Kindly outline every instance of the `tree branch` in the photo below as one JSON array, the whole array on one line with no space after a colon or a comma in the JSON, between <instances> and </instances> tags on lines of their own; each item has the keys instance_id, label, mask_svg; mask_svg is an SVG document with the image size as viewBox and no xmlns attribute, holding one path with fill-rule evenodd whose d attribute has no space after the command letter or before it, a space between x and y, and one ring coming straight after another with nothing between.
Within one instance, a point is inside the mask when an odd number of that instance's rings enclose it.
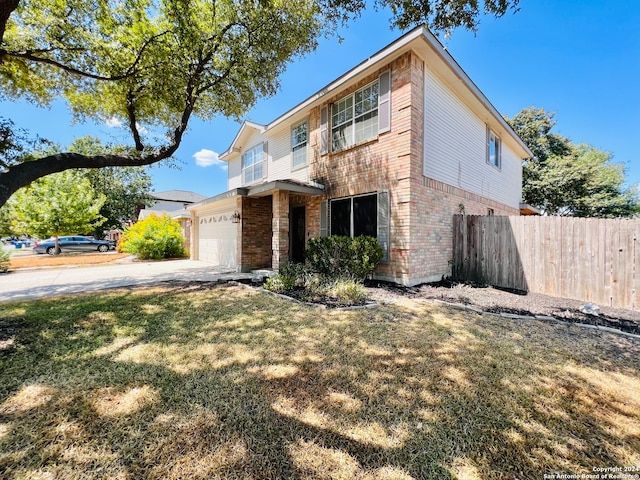
<instances>
[{"instance_id":1,"label":"tree branch","mask_svg":"<svg viewBox=\"0 0 640 480\"><path fill-rule=\"evenodd\" d=\"M21 163L0 172L0 207L20 188L26 186L41 177L54 173L58 173L69 169L86 168L99 168L113 166L140 166L149 165L170 157L179 146L173 143L150 154L138 156L134 155L103 155L89 156L71 152L67 152L51 155L32 161Z\"/></svg>"},{"instance_id":2,"label":"tree branch","mask_svg":"<svg viewBox=\"0 0 640 480\"><path fill-rule=\"evenodd\" d=\"M0 0L0 47L3 43L4 39L4 34L6 29L6 25L11 14L17 7L19 3L19 0ZM0 63L4 61L5 54L4 50L0 48Z\"/></svg>"},{"instance_id":3,"label":"tree branch","mask_svg":"<svg viewBox=\"0 0 640 480\"><path fill-rule=\"evenodd\" d=\"M55 67L69 73L82 77L100 81L119 81L131 77L136 74L138 66L146 49L156 40L169 32L165 31L150 37L145 41L137 54L135 59L123 74L118 75L106 76L84 71L71 66L67 65L60 61L47 57L39 56L38 54L52 53L59 50L70 51L81 51L84 49L78 48L61 49L57 48L19 51L10 51L0 48L0 64L3 58L10 57L19 58L37 63L41 63Z\"/></svg>"},{"instance_id":4,"label":"tree branch","mask_svg":"<svg viewBox=\"0 0 640 480\"><path fill-rule=\"evenodd\" d=\"M135 107L135 98L133 93L130 89L127 95L126 106L128 114L129 124L129 128L132 134L135 143L135 147L137 151L144 151L144 146L141 140L140 134L137 125Z\"/></svg>"},{"instance_id":5,"label":"tree branch","mask_svg":"<svg viewBox=\"0 0 640 480\"><path fill-rule=\"evenodd\" d=\"M57 173L70 169L85 168L94 168L132 166L143 166L150 165L171 157L178 149L188 125L189 119L192 114L196 99L193 95L193 90L188 90L184 109L178 125L173 132L171 143L157 149L150 153L142 155L101 155L89 156L70 152L66 152L47 156L39 159L18 164L0 172L0 208L18 189L28 185L39 178L50 174Z\"/></svg>"},{"instance_id":6,"label":"tree branch","mask_svg":"<svg viewBox=\"0 0 640 480\"><path fill-rule=\"evenodd\" d=\"M31 61L35 63L39 63L53 66L68 73L95 80L106 81L118 81L130 77L131 73L127 73L122 75L112 76L104 76L83 71L73 67L64 64L56 60L45 57L40 57L28 51L22 52L13 52L4 50L0 50L0 58L9 57L19 58Z\"/></svg>"}]
</instances>

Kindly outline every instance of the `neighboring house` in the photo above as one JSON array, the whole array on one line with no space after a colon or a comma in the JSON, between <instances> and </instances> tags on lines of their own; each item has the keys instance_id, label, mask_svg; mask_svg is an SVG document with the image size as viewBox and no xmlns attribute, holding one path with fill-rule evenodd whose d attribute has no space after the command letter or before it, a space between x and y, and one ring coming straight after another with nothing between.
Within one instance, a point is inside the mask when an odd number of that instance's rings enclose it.
<instances>
[{"instance_id":1,"label":"neighboring house","mask_svg":"<svg viewBox=\"0 0 640 480\"><path fill-rule=\"evenodd\" d=\"M228 162L228 191L188 207L192 216L192 258L245 271L261 268L277 268L289 261L303 261L307 239L332 234L356 236L361 234L374 235L383 247L384 259L376 271L376 277L408 285L437 280L451 273L453 215L460 213L518 215L521 199L522 161L533 154L429 30L417 28L397 40L266 126L246 121L229 147L219 158Z\"/></svg>"},{"instance_id":2,"label":"neighboring house","mask_svg":"<svg viewBox=\"0 0 640 480\"><path fill-rule=\"evenodd\" d=\"M185 242L186 249L190 249L191 243L191 214L186 208L191 205L207 198L205 196L190 191L174 190L169 191L155 192L149 195L155 199L154 205L141 207L138 216L138 220L143 220L153 213L159 216L166 214L180 223Z\"/></svg>"},{"instance_id":3,"label":"neighboring house","mask_svg":"<svg viewBox=\"0 0 640 480\"><path fill-rule=\"evenodd\" d=\"M155 192L148 194L155 200L152 205L143 207L140 212L147 210L158 212L173 212L177 210L185 210L188 206L206 199L206 197L191 191L175 190L169 190L171 191Z\"/></svg>"}]
</instances>

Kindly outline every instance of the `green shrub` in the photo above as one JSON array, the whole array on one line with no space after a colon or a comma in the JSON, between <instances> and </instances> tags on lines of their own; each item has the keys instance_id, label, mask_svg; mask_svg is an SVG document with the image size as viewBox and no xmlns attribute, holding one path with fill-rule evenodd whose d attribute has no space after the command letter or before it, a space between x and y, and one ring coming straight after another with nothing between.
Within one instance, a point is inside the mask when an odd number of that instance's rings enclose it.
<instances>
[{"instance_id":1,"label":"green shrub","mask_svg":"<svg viewBox=\"0 0 640 480\"><path fill-rule=\"evenodd\" d=\"M290 262L284 266L280 267L278 274L286 279L287 283L293 283L294 286L303 286L306 282L307 279L310 274L309 269L303 264Z\"/></svg>"},{"instance_id":2,"label":"green shrub","mask_svg":"<svg viewBox=\"0 0 640 480\"><path fill-rule=\"evenodd\" d=\"M138 258L143 260L150 259L157 259L183 257L187 254L184 245L184 240L179 222L170 218L168 215L164 214L160 217L153 213L149 217L134 224L125 231L118 247L120 251L137 255Z\"/></svg>"},{"instance_id":3,"label":"green shrub","mask_svg":"<svg viewBox=\"0 0 640 480\"><path fill-rule=\"evenodd\" d=\"M312 270L328 278L334 279L341 278L350 278L356 280L364 280L373 272L383 256L383 251L376 239L370 236L361 236L354 238L343 236L330 236L310 239L305 254Z\"/></svg>"},{"instance_id":4,"label":"green shrub","mask_svg":"<svg viewBox=\"0 0 640 480\"><path fill-rule=\"evenodd\" d=\"M365 288L361 283L351 279L338 279L328 285L326 291L328 296L335 298L341 303L347 305L355 305L364 303L367 297L367 292Z\"/></svg>"},{"instance_id":5,"label":"green shrub","mask_svg":"<svg viewBox=\"0 0 640 480\"><path fill-rule=\"evenodd\" d=\"M280 268L277 275L268 279L264 287L268 290L278 293L284 293L292 290L297 287L304 287L307 279L310 273L305 265L291 262Z\"/></svg>"},{"instance_id":6,"label":"green shrub","mask_svg":"<svg viewBox=\"0 0 640 480\"><path fill-rule=\"evenodd\" d=\"M11 254L9 250L5 250L0 243L0 273L4 273L7 272L9 267Z\"/></svg>"},{"instance_id":7,"label":"green shrub","mask_svg":"<svg viewBox=\"0 0 640 480\"><path fill-rule=\"evenodd\" d=\"M364 303L367 297L367 292L361 281L364 277L372 272L383 254L376 240L371 237L360 237L356 239L335 236L312 239L318 242L310 242L311 252L318 261L311 261L311 269L302 264L290 263L280 268L278 275L270 278L266 281L264 288L273 292L292 295L300 300L323 303L347 305L358 305Z\"/></svg>"},{"instance_id":8,"label":"green shrub","mask_svg":"<svg viewBox=\"0 0 640 480\"><path fill-rule=\"evenodd\" d=\"M264 285L264 289L277 293L285 293L289 291L293 288L293 285L287 282L286 282L285 278L278 274L278 275L268 278Z\"/></svg>"}]
</instances>

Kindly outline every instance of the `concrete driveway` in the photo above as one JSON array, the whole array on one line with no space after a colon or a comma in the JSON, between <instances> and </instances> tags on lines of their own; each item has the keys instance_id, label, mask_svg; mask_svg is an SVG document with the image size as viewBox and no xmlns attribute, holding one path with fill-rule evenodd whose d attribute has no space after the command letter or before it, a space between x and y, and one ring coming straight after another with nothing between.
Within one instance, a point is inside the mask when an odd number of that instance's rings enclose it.
<instances>
[{"instance_id":1,"label":"concrete driveway","mask_svg":"<svg viewBox=\"0 0 640 480\"><path fill-rule=\"evenodd\" d=\"M251 278L249 274L236 273L203 262L188 260L173 260L153 262L135 262L93 266L75 266L12 271L6 274L0 274L0 302L15 300L32 299L58 295L91 291L97 291L108 288L129 286L171 280L212 281Z\"/></svg>"}]
</instances>

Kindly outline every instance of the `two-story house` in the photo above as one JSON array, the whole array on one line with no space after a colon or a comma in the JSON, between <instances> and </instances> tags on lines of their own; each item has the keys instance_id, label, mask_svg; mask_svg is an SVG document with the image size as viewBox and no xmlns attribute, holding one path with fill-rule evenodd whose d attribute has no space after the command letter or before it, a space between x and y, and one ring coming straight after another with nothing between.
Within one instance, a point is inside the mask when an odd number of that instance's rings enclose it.
<instances>
[{"instance_id":1,"label":"two-story house","mask_svg":"<svg viewBox=\"0 0 640 480\"><path fill-rule=\"evenodd\" d=\"M246 121L227 150L219 158L228 162L228 191L190 206L192 217L192 258L245 271L261 268L276 268L289 261L303 261L307 239L332 234L355 236L363 234L376 236L386 255L376 271L376 277L407 285L437 280L450 273L454 213L517 215L521 201L522 161L533 154L430 31L419 27L398 39L266 126Z\"/></svg>"}]
</instances>

